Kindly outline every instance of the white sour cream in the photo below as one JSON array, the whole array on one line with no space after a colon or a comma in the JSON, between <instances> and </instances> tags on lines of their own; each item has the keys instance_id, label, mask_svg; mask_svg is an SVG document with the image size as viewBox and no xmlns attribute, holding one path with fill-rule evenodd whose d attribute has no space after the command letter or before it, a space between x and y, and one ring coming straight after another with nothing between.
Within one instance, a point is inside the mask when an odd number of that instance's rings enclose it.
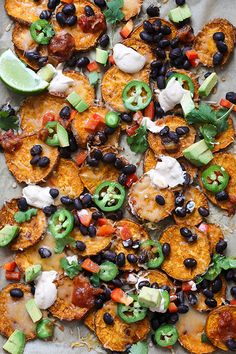
<instances>
[{"instance_id":1,"label":"white sour cream","mask_svg":"<svg viewBox=\"0 0 236 354\"><path fill-rule=\"evenodd\" d=\"M57 290L56 285L52 282L56 279L57 275L57 271L45 271L41 273L41 274L36 280L36 285L34 298L36 303L40 309L45 310L52 306L56 300L57 296Z\"/></svg>"},{"instance_id":2,"label":"white sour cream","mask_svg":"<svg viewBox=\"0 0 236 354\"><path fill-rule=\"evenodd\" d=\"M161 189L164 189L169 187L172 188L178 186L176 185L181 185L185 182L184 177L185 172L182 170L181 166L178 161L174 158L167 156L161 156L160 158L161 160L156 165L155 169L151 169L151 170L146 173L148 174L150 178L152 183L157 187Z\"/></svg>"},{"instance_id":3,"label":"white sour cream","mask_svg":"<svg viewBox=\"0 0 236 354\"><path fill-rule=\"evenodd\" d=\"M62 69L62 65L60 64L56 69L55 74L52 80L49 85L48 90L51 93L64 93L74 84L74 80L67 76L63 74Z\"/></svg>"},{"instance_id":4,"label":"white sour cream","mask_svg":"<svg viewBox=\"0 0 236 354\"><path fill-rule=\"evenodd\" d=\"M133 49L124 45L120 43L119 43L114 46L113 51L113 56L115 63L121 71L132 74L139 72L145 65L146 63L146 58Z\"/></svg>"},{"instance_id":5,"label":"white sour cream","mask_svg":"<svg viewBox=\"0 0 236 354\"><path fill-rule=\"evenodd\" d=\"M158 96L158 98L161 108L166 112L173 109L176 105L180 103L185 93L187 92L175 78L172 78L168 83L165 89L160 92Z\"/></svg>"},{"instance_id":6,"label":"white sour cream","mask_svg":"<svg viewBox=\"0 0 236 354\"><path fill-rule=\"evenodd\" d=\"M164 125L157 125L155 121L154 123L149 117L143 117L142 122L141 120L141 125L146 126L147 130L148 130L153 133L159 133L164 127Z\"/></svg>"},{"instance_id":7,"label":"white sour cream","mask_svg":"<svg viewBox=\"0 0 236 354\"><path fill-rule=\"evenodd\" d=\"M23 188L22 193L23 193L23 197L26 198L27 203L31 206L33 206L40 209L44 208L45 206L54 205L54 200L49 193L50 189L49 187L42 187L35 185L28 185L27 187Z\"/></svg>"}]
</instances>

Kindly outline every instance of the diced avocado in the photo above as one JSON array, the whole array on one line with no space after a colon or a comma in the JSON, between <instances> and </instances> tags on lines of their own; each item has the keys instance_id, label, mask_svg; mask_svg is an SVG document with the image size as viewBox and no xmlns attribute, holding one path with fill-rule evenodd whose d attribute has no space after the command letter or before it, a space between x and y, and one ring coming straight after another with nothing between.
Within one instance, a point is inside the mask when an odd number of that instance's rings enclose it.
<instances>
[{"instance_id":1,"label":"diced avocado","mask_svg":"<svg viewBox=\"0 0 236 354\"><path fill-rule=\"evenodd\" d=\"M181 22L186 19L191 17L192 14L191 13L189 6L186 4L182 5L184 6L178 6L178 7L171 10L170 11L168 15L169 18L172 22L177 23Z\"/></svg>"},{"instance_id":2,"label":"diced avocado","mask_svg":"<svg viewBox=\"0 0 236 354\"><path fill-rule=\"evenodd\" d=\"M109 53L108 51L100 49L101 48L96 48L96 60L95 58L96 62L97 62L101 64L106 65L108 59Z\"/></svg>"},{"instance_id":3,"label":"diced avocado","mask_svg":"<svg viewBox=\"0 0 236 354\"><path fill-rule=\"evenodd\" d=\"M138 297L138 301L140 305L144 307L153 308L159 306L159 305L161 301L160 289L156 289L143 286L141 290Z\"/></svg>"},{"instance_id":4,"label":"diced avocado","mask_svg":"<svg viewBox=\"0 0 236 354\"><path fill-rule=\"evenodd\" d=\"M67 131L61 124L57 124L57 135L59 142L60 146L63 147L68 147L69 145L69 139Z\"/></svg>"},{"instance_id":5,"label":"diced avocado","mask_svg":"<svg viewBox=\"0 0 236 354\"><path fill-rule=\"evenodd\" d=\"M91 85L95 86L98 82L100 78L100 74L98 72L94 71L95 72L90 72L88 75L89 81Z\"/></svg>"},{"instance_id":6,"label":"diced avocado","mask_svg":"<svg viewBox=\"0 0 236 354\"><path fill-rule=\"evenodd\" d=\"M42 313L38 307L34 299L29 299L25 304L26 309L29 315L34 323L38 322L42 317L43 316Z\"/></svg>"},{"instance_id":7,"label":"diced avocado","mask_svg":"<svg viewBox=\"0 0 236 354\"><path fill-rule=\"evenodd\" d=\"M198 93L199 91L199 95L204 96L208 96L217 83L218 79L217 74L214 72L206 78L200 87Z\"/></svg>"},{"instance_id":8,"label":"diced avocado","mask_svg":"<svg viewBox=\"0 0 236 354\"><path fill-rule=\"evenodd\" d=\"M68 95L67 98L66 98L69 103L74 107L79 104L80 100L81 102L81 97L74 91Z\"/></svg>"},{"instance_id":9,"label":"diced avocado","mask_svg":"<svg viewBox=\"0 0 236 354\"><path fill-rule=\"evenodd\" d=\"M89 106L88 105L85 101L81 99L81 100L75 107L76 110L80 113L84 112L87 108L88 109Z\"/></svg>"},{"instance_id":10,"label":"diced avocado","mask_svg":"<svg viewBox=\"0 0 236 354\"><path fill-rule=\"evenodd\" d=\"M41 68L37 73L40 77L41 79L45 81L50 82L54 76L56 72L55 68L51 64L47 64L47 65Z\"/></svg>"},{"instance_id":11,"label":"diced avocado","mask_svg":"<svg viewBox=\"0 0 236 354\"><path fill-rule=\"evenodd\" d=\"M42 268L40 264L37 264L30 266L26 268L25 273L25 281L27 282L31 282L38 276L41 271L41 267Z\"/></svg>"},{"instance_id":12,"label":"diced avocado","mask_svg":"<svg viewBox=\"0 0 236 354\"><path fill-rule=\"evenodd\" d=\"M12 354L23 354L25 346L25 335L22 331L18 330L15 330L8 339L6 343L4 344L3 349L9 353Z\"/></svg>"},{"instance_id":13,"label":"diced avocado","mask_svg":"<svg viewBox=\"0 0 236 354\"><path fill-rule=\"evenodd\" d=\"M208 163L213 159L213 155L211 151L209 149L207 145L204 140L200 140L200 141L193 144L184 150L183 153L184 157L194 164L194 165L199 166L199 167Z\"/></svg>"},{"instance_id":14,"label":"diced avocado","mask_svg":"<svg viewBox=\"0 0 236 354\"><path fill-rule=\"evenodd\" d=\"M10 225L6 224L0 231L0 247L4 247L8 245L17 235L19 231L19 227L15 225Z\"/></svg>"},{"instance_id":15,"label":"diced avocado","mask_svg":"<svg viewBox=\"0 0 236 354\"><path fill-rule=\"evenodd\" d=\"M181 14L181 15L183 19L184 20L191 17L192 15L191 11L187 3L186 2L183 6L179 6Z\"/></svg>"},{"instance_id":16,"label":"diced avocado","mask_svg":"<svg viewBox=\"0 0 236 354\"><path fill-rule=\"evenodd\" d=\"M181 101L180 103L184 113L184 116L187 116L194 108L195 110L194 100L193 102L192 96L190 91L187 91L183 96Z\"/></svg>"}]
</instances>

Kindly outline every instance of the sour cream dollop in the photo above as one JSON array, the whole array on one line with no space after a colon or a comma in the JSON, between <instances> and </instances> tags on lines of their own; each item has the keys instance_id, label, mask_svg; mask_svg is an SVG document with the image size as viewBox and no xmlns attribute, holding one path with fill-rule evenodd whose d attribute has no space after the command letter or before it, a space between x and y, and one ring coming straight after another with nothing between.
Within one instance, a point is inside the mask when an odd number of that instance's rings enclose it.
<instances>
[{"instance_id":1,"label":"sour cream dollop","mask_svg":"<svg viewBox=\"0 0 236 354\"><path fill-rule=\"evenodd\" d=\"M42 187L35 185L28 185L27 187L23 188L22 192L23 196L26 200L28 205L33 206L42 210L45 206L54 205L54 200L49 193L50 189L49 187Z\"/></svg>"},{"instance_id":2,"label":"sour cream dollop","mask_svg":"<svg viewBox=\"0 0 236 354\"><path fill-rule=\"evenodd\" d=\"M114 46L113 51L113 56L115 63L121 71L132 74L139 72L145 65L146 61L146 58L133 49L122 44L119 43Z\"/></svg>"},{"instance_id":3,"label":"sour cream dollop","mask_svg":"<svg viewBox=\"0 0 236 354\"><path fill-rule=\"evenodd\" d=\"M179 82L174 78L172 78L168 83L165 89L164 89L159 93L158 98L161 108L166 112L173 109L176 105L180 103L184 95L188 91L184 89L183 88Z\"/></svg>"},{"instance_id":4,"label":"sour cream dollop","mask_svg":"<svg viewBox=\"0 0 236 354\"><path fill-rule=\"evenodd\" d=\"M185 172L182 170L181 166L178 161L174 158L167 156L161 156L160 158L161 160L156 165L155 169L151 169L151 170L146 173L148 174L150 178L152 183L157 187L161 189L164 189L169 187L172 188L183 184L185 180L184 177Z\"/></svg>"},{"instance_id":5,"label":"sour cream dollop","mask_svg":"<svg viewBox=\"0 0 236 354\"><path fill-rule=\"evenodd\" d=\"M35 294L34 297L36 303L40 309L45 310L51 306L53 305L56 300L57 296L57 290L56 285L52 282L56 279L57 275L57 271L45 271L41 273L41 274L36 280Z\"/></svg>"},{"instance_id":6,"label":"sour cream dollop","mask_svg":"<svg viewBox=\"0 0 236 354\"><path fill-rule=\"evenodd\" d=\"M164 125L157 125L155 121L154 123L149 117L143 117L142 122L141 120L141 125L146 126L147 130L148 130L153 133L159 133L164 127Z\"/></svg>"},{"instance_id":7,"label":"sour cream dollop","mask_svg":"<svg viewBox=\"0 0 236 354\"><path fill-rule=\"evenodd\" d=\"M51 93L62 93L66 92L69 88L70 87L74 84L74 80L67 76L63 74L61 65L59 65L56 69L55 74L52 80L49 85L48 90Z\"/></svg>"}]
</instances>

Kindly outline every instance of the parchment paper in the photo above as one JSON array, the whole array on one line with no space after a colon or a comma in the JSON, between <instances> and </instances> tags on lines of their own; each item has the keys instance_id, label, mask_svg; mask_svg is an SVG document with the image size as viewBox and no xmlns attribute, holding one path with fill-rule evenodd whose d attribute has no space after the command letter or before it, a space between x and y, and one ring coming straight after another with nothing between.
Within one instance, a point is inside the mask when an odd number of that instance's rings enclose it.
<instances>
[{"instance_id":1,"label":"parchment paper","mask_svg":"<svg viewBox=\"0 0 236 354\"><path fill-rule=\"evenodd\" d=\"M78 322L70 324L64 323L64 331L56 327L55 335L53 342L32 341L26 344L25 354L43 354L47 353L54 354L66 354L78 353L83 354L88 353L94 354L106 352L92 344L92 350L86 346L79 347L72 349L71 344L78 341L84 336L87 342L88 331ZM236 18L235 14L236 4L236 0L187 0L193 14L192 21L194 30L196 34L205 23L212 19L219 17L226 18L236 26ZM232 217L228 217L225 213L220 211L215 207L211 205L211 212L208 221L218 223L222 228L228 243L228 255L236 255L236 234L235 230L236 216ZM6 166L3 154L0 154L0 208L5 200L9 200L14 197L20 196L21 187L17 185L14 179L9 172ZM219 81L217 92L209 99L216 101L225 95L226 91L235 91L235 78L236 74L235 59L233 56L229 63L223 71L217 70ZM0 53L12 46L11 41L11 21L5 13L4 6L4 0L0 0ZM137 24L146 17L145 10L148 5L153 4L161 6L161 17L166 17L169 10L175 6L175 0L144 0L143 11L139 18L135 20ZM18 107L23 97L17 94L13 94L0 82L0 105L8 101L15 107ZM13 258L12 252L0 250L0 266ZM157 348L150 345L149 354L155 354L168 353L169 351L161 348ZM140 160L140 156L136 156L126 147L125 155L136 163ZM4 272L0 267L0 284L1 288L5 285L4 276ZM177 354L187 353L178 345L173 352ZM3 353L2 346L7 339L0 337L0 353ZM119 34L115 33L114 42L120 41ZM230 150L236 154L236 143ZM200 77L207 70L200 70ZM220 350L215 353L222 353Z\"/></svg>"}]
</instances>

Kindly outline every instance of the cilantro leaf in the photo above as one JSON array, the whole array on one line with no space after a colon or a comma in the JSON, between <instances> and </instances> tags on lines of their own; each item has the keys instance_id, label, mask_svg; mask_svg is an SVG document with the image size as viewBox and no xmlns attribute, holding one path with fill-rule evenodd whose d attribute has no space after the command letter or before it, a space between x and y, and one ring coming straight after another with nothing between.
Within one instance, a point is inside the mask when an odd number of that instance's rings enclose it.
<instances>
[{"instance_id":1,"label":"cilantro leaf","mask_svg":"<svg viewBox=\"0 0 236 354\"><path fill-rule=\"evenodd\" d=\"M146 151L148 147L147 136L147 131L146 126L141 125L138 129L137 129L135 134L127 138L127 142L130 146L131 151L138 153L142 153Z\"/></svg>"},{"instance_id":2,"label":"cilantro leaf","mask_svg":"<svg viewBox=\"0 0 236 354\"><path fill-rule=\"evenodd\" d=\"M16 131L19 130L19 121L18 117L13 115L11 116L8 115L8 112L4 111L0 111L0 129L7 131L11 129Z\"/></svg>"},{"instance_id":3,"label":"cilantro leaf","mask_svg":"<svg viewBox=\"0 0 236 354\"><path fill-rule=\"evenodd\" d=\"M61 239L55 239L56 243L56 245L55 250L54 248L55 253L59 254L63 252L65 247L66 247L66 245L71 244L73 244L71 245L75 247L75 241L72 237L68 236L66 237L65 237Z\"/></svg>"},{"instance_id":4,"label":"cilantro leaf","mask_svg":"<svg viewBox=\"0 0 236 354\"><path fill-rule=\"evenodd\" d=\"M210 266L207 272L203 277L208 280L212 281L216 279L216 277L220 274L222 270L235 269L236 269L236 259L222 255L216 254L214 254L213 258L213 262Z\"/></svg>"},{"instance_id":5,"label":"cilantro leaf","mask_svg":"<svg viewBox=\"0 0 236 354\"><path fill-rule=\"evenodd\" d=\"M107 5L108 9L104 11L104 14L108 23L113 24L113 25L120 21L124 18L124 14L121 10L122 6L123 8L124 2L123 0L112 0L108 2L107 1Z\"/></svg>"},{"instance_id":6,"label":"cilantro leaf","mask_svg":"<svg viewBox=\"0 0 236 354\"><path fill-rule=\"evenodd\" d=\"M81 270L81 266L75 261L69 262L66 258L62 258L60 261L60 264L61 266L69 277L71 279L72 279L77 275L78 275Z\"/></svg>"},{"instance_id":7,"label":"cilantro leaf","mask_svg":"<svg viewBox=\"0 0 236 354\"><path fill-rule=\"evenodd\" d=\"M130 349L129 350L129 354L148 354L148 346L146 342L139 342L137 343L132 345Z\"/></svg>"},{"instance_id":8,"label":"cilantro leaf","mask_svg":"<svg viewBox=\"0 0 236 354\"><path fill-rule=\"evenodd\" d=\"M212 150L214 147L214 139L217 134L217 130L216 126L215 126L211 124L204 124L204 125L199 128L201 129L199 129L204 138L205 141L208 147L208 148Z\"/></svg>"}]
</instances>

